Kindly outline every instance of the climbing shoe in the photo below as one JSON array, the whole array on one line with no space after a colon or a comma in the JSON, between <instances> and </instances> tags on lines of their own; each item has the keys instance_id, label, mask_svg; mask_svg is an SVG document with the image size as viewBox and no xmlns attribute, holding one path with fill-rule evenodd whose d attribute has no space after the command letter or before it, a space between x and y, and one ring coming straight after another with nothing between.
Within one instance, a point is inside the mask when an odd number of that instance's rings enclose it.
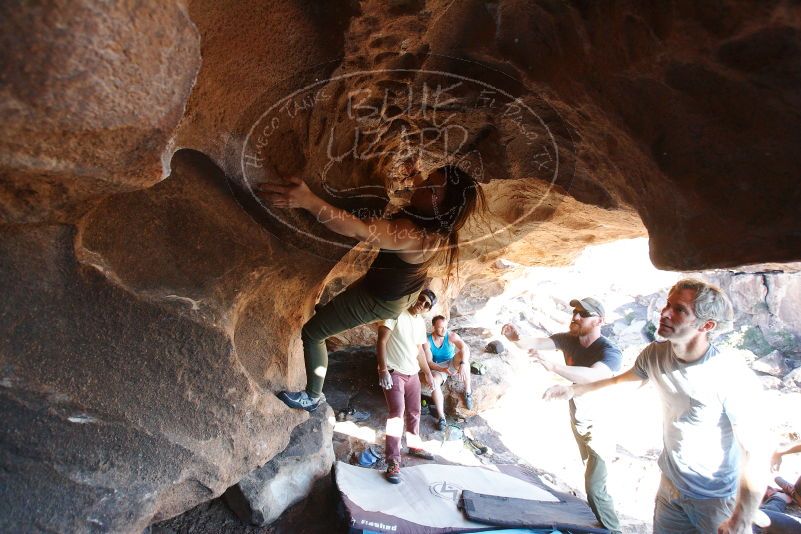
<instances>
[{"instance_id":1,"label":"climbing shoe","mask_svg":"<svg viewBox=\"0 0 801 534\"><path fill-rule=\"evenodd\" d=\"M288 406L295 409L301 409L310 412L314 411L325 399L324 395L314 398L310 397L306 391L294 392L282 391L276 396Z\"/></svg>"},{"instance_id":2,"label":"climbing shoe","mask_svg":"<svg viewBox=\"0 0 801 534\"><path fill-rule=\"evenodd\" d=\"M397 484L401 482L400 475L400 466L398 462L390 459L387 463L387 469L385 473L385 477L387 481L393 484Z\"/></svg>"},{"instance_id":3,"label":"climbing shoe","mask_svg":"<svg viewBox=\"0 0 801 534\"><path fill-rule=\"evenodd\" d=\"M447 423L446 418L443 417L438 420L437 427L439 431L444 431L447 427Z\"/></svg>"},{"instance_id":4,"label":"climbing shoe","mask_svg":"<svg viewBox=\"0 0 801 534\"><path fill-rule=\"evenodd\" d=\"M471 447L477 455L482 455L486 454L490 451L489 447L488 447L479 441L473 438L469 437L465 435L464 438L465 443Z\"/></svg>"},{"instance_id":5,"label":"climbing shoe","mask_svg":"<svg viewBox=\"0 0 801 534\"><path fill-rule=\"evenodd\" d=\"M474 405L473 400L472 393L466 393L465 396L465 406L467 410L472 410Z\"/></svg>"}]
</instances>

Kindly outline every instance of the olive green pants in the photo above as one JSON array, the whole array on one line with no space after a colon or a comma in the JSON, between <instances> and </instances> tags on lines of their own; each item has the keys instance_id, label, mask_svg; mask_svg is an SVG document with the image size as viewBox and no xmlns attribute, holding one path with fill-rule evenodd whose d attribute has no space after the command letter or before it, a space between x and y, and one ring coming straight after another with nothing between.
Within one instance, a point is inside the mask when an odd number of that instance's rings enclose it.
<instances>
[{"instance_id":1,"label":"olive green pants","mask_svg":"<svg viewBox=\"0 0 801 534\"><path fill-rule=\"evenodd\" d=\"M403 310L408 308L416 301L419 291L392 301L385 301L371 295L359 280L349 287L316 312L303 327L301 336L303 344L307 381L306 391L311 398L321 396L328 364L328 355L325 343L326 338L335 335L351 328L378 320L393 319L397 318Z\"/></svg>"},{"instance_id":2,"label":"olive green pants","mask_svg":"<svg viewBox=\"0 0 801 534\"><path fill-rule=\"evenodd\" d=\"M585 465L585 489L589 506L600 523L607 529L614 533L621 533L621 526L612 499L607 490L607 480L608 474L604 456L608 456L610 452L608 444L598 447L594 442L591 428L587 427L586 423L578 424L575 417L575 405L572 400L570 403L571 427L583 461Z\"/></svg>"}]
</instances>

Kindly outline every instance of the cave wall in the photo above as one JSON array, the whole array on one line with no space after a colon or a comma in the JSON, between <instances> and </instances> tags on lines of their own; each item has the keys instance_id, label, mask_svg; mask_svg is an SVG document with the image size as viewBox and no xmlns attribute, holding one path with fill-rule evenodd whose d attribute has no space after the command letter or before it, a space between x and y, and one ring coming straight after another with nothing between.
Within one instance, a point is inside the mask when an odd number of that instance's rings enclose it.
<instances>
[{"instance_id":1,"label":"cave wall","mask_svg":"<svg viewBox=\"0 0 801 534\"><path fill-rule=\"evenodd\" d=\"M479 171L490 210L464 234L462 274L465 279L502 255L528 265L566 263L588 244L649 233L653 261L662 268L691 269L799 259L801 246L793 208L799 204L801 69L801 7L792 1L615 3L502 0L491 2L398 0L331 3L189 1L0 5L0 385L5 420L0 435L0 531L141 531L149 522L174 515L221 492L286 447L291 430L307 418L278 403L272 392L304 384L298 331L328 281L341 287L364 268L364 254L348 252L353 243L333 239L303 213L271 213L250 194L253 183L290 174L305 175L311 187L351 209L362 202L350 190L370 192L369 209L384 210L387 190L397 186L402 131L442 133L448 120L465 135L451 155L454 141L437 138L443 149L415 153L425 169L453 157ZM254 129L278 101L299 105L260 152L258 173L246 165ZM420 110L421 90L458 79L438 117ZM389 89L391 121L368 116ZM355 90L369 96L358 114L347 107ZM351 145L362 156L333 161L329 152L346 153ZM528 135L512 106L528 109ZM384 132L378 140L367 135L370 128Z\"/></svg>"},{"instance_id":2,"label":"cave wall","mask_svg":"<svg viewBox=\"0 0 801 534\"><path fill-rule=\"evenodd\" d=\"M199 33L181 2L147 3L119 2L102 5L92 2L55 1L42 4L3 4L0 8L2 31L0 38L0 59L3 120L0 124L0 219L8 223L71 222L93 199L114 193L149 187L168 175L174 129L181 118L201 62Z\"/></svg>"},{"instance_id":3,"label":"cave wall","mask_svg":"<svg viewBox=\"0 0 801 534\"><path fill-rule=\"evenodd\" d=\"M174 156L170 178L152 188L116 196L95 206L78 225L18 225L6 228L0 246L2 268L0 342L3 376L0 391L6 423L3 434L3 526L57 531L140 531L152 521L169 517L215 496L287 446L289 430L306 419L306 414L286 409L269 391L302 385L304 380L295 326L303 322L314 301L308 291L327 269L298 270L282 245L254 223L231 197L222 174L201 154L184 151ZM276 279L282 280L281 291L273 291Z\"/></svg>"}]
</instances>

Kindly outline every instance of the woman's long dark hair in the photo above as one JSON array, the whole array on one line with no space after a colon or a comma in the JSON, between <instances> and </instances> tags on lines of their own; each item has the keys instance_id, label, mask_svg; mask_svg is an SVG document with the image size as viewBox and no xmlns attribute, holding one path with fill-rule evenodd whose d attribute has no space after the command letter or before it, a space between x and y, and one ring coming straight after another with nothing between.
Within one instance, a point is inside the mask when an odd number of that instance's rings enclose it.
<instances>
[{"instance_id":1,"label":"woman's long dark hair","mask_svg":"<svg viewBox=\"0 0 801 534\"><path fill-rule=\"evenodd\" d=\"M444 254L446 274L445 280L447 284L455 270L458 277L459 243L459 232L469 218L477 208L482 209L486 204L482 189L472 176L455 165L446 165L432 172L444 172L446 179L445 196L439 203L432 207L434 214L424 213L420 209L410 205L402 209L396 216L408 218L418 226L427 231L437 234L440 239L446 242L447 246L438 246L439 252ZM435 254L429 261L442 256Z\"/></svg>"}]
</instances>

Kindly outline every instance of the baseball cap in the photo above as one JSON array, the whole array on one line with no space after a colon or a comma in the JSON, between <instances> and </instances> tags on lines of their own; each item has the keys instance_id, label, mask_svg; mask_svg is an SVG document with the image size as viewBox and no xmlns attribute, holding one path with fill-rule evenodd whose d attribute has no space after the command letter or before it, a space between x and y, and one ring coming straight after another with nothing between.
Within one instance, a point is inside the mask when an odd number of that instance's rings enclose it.
<instances>
[{"instance_id":1,"label":"baseball cap","mask_svg":"<svg viewBox=\"0 0 801 534\"><path fill-rule=\"evenodd\" d=\"M433 307L436 303L437 302L437 298L435 294L432 290L425 288L427 289L423 289L420 293L421 295L425 295L431 302L431 306Z\"/></svg>"},{"instance_id":2,"label":"baseball cap","mask_svg":"<svg viewBox=\"0 0 801 534\"><path fill-rule=\"evenodd\" d=\"M600 316L604 316L605 314L603 305L597 300L591 297L587 297L582 299L574 299L570 301L570 305L578 309Z\"/></svg>"}]
</instances>

